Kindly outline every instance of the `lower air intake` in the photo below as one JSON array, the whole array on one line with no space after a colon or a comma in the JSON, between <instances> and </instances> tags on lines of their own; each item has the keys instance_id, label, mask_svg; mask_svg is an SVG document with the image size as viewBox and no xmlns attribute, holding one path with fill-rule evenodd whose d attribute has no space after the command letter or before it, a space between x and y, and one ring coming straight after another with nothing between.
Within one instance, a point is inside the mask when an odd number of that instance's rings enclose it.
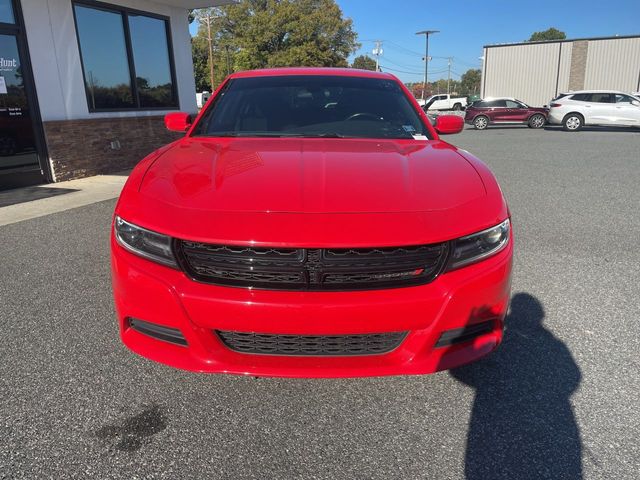
<instances>
[{"instance_id":1,"label":"lower air intake","mask_svg":"<svg viewBox=\"0 0 640 480\"><path fill-rule=\"evenodd\" d=\"M180 330L133 318L128 318L128 321L130 328L150 337L167 342L176 344L178 345L187 346L187 342Z\"/></svg>"},{"instance_id":2,"label":"lower air intake","mask_svg":"<svg viewBox=\"0 0 640 480\"><path fill-rule=\"evenodd\" d=\"M438 347L442 347L470 341L482 335L490 333L494 330L495 321L487 321L477 324L471 325L458 329L448 330L442 333L435 346Z\"/></svg>"},{"instance_id":3,"label":"lower air intake","mask_svg":"<svg viewBox=\"0 0 640 480\"><path fill-rule=\"evenodd\" d=\"M344 356L375 355L387 353L397 348L406 336L406 332L346 335L286 335L250 333L230 331L216 331L218 338L231 350L242 353L268 355L295 356Z\"/></svg>"}]
</instances>

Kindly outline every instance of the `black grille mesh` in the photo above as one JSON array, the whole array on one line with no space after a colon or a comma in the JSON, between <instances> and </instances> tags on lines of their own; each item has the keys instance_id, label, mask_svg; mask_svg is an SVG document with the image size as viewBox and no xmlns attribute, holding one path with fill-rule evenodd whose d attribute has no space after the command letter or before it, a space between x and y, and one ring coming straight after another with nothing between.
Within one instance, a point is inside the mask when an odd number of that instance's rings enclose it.
<instances>
[{"instance_id":1,"label":"black grille mesh","mask_svg":"<svg viewBox=\"0 0 640 480\"><path fill-rule=\"evenodd\" d=\"M249 333L230 331L215 331L219 338L230 349L238 352L255 354L293 356L345 356L372 355L388 353L398 347L406 335L406 332L345 335L288 335Z\"/></svg>"},{"instance_id":2,"label":"black grille mesh","mask_svg":"<svg viewBox=\"0 0 640 480\"><path fill-rule=\"evenodd\" d=\"M442 269L449 250L448 243L400 247L349 249L307 249L238 247L177 240L175 247L182 268L194 279L208 283L231 286L283 290L348 290L390 288L424 284L433 280Z\"/></svg>"}]
</instances>

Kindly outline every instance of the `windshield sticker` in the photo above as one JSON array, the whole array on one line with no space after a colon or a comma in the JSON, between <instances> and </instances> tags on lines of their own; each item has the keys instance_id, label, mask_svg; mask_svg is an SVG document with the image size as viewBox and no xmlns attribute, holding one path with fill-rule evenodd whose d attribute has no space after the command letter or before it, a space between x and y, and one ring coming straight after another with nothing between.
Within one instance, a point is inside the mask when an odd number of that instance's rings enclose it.
<instances>
[{"instance_id":1,"label":"windshield sticker","mask_svg":"<svg viewBox=\"0 0 640 480\"><path fill-rule=\"evenodd\" d=\"M414 134L416 135L412 135L415 141L416 140L428 140L428 137L424 135Z\"/></svg>"},{"instance_id":2,"label":"windshield sticker","mask_svg":"<svg viewBox=\"0 0 640 480\"><path fill-rule=\"evenodd\" d=\"M411 125L403 125L402 127L405 131L410 133L415 131L415 128Z\"/></svg>"}]
</instances>

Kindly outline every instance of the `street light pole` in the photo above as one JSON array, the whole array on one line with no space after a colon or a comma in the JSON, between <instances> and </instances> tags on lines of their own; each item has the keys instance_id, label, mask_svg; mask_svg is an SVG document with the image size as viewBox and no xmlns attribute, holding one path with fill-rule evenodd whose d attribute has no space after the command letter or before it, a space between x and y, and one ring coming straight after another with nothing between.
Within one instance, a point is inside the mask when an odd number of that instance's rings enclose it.
<instances>
[{"instance_id":1,"label":"street light pole","mask_svg":"<svg viewBox=\"0 0 640 480\"><path fill-rule=\"evenodd\" d=\"M424 34L426 39L425 58L425 69L424 80L421 99L424 100L425 98L425 93L428 76L429 48L429 36L432 34L438 33L441 31L433 30L427 30L425 31L421 31L416 33L416 35L420 35Z\"/></svg>"}]
</instances>

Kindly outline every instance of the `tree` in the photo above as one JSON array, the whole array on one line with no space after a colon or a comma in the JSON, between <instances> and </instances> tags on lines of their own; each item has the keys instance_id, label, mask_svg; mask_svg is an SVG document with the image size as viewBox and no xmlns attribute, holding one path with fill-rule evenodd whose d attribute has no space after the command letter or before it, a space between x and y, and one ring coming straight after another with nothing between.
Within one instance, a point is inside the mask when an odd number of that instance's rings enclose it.
<instances>
[{"instance_id":1,"label":"tree","mask_svg":"<svg viewBox=\"0 0 640 480\"><path fill-rule=\"evenodd\" d=\"M562 40L566 39L566 34L563 32L553 27L551 27L545 31L535 32L532 34L529 40L530 42L539 41L543 41Z\"/></svg>"},{"instance_id":2,"label":"tree","mask_svg":"<svg viewBox=\"0 0 640 480\"><path fill-rule=\"evenodd\" d=\"M461 76L460 83L460 93L468 95L471 94L476 94L479 92L481 80L481 69L469 69Z\"/></svg>"},{"instance_id":3,"label":"tree","mask_svg":"<svg viewBox=\"0 0 640 480\"><path fill-rule=\"evenodd\" d=\"M192 38L192 51L194 70L194 74L196 82L196 91L200 92L205 91L211 91L211 84L209 64L209 49L207 44L207 40L202 36L198 35Z\"/></svg>"},{"instance_id":4,"label":"tree","mask_svg":"<svg viewBox=\"0 0 640 480\"><path fill-rule=\"evenodd\" d=\"M203 31L206 41L208 64L211 89L215 84L214 59L214 23L217 17L217 9L211 7L200 9L195 11L195 16L200 26L199 32Z\"/></svg>"},{"instance_id":5,"label":"tree","mask_svg":"<svg viewBox=\"0 0 640 480\"><path fill-rule=\"evenodd\" d=\"M353 60L351 67L353 68L367 70L376 71L376 61L365 55L360 55Z\"/></svg>"},{"instance_id":6,"label":"tree","mask_svg":"<svg viewBox=\"0 0 640 480\"><path fill-rule=\"evenodd\" d=\"M194 67L198 89L213 89L229 73L239 70L274 67L299 66L348 67L347 57L359 47L351 20L344 18L341 10L334 0L240 0L236 3L213 9L200 9L195 12L199 27L197 35L193 38L192 47L194 58Z\"/></svg>"}]
</instances>

